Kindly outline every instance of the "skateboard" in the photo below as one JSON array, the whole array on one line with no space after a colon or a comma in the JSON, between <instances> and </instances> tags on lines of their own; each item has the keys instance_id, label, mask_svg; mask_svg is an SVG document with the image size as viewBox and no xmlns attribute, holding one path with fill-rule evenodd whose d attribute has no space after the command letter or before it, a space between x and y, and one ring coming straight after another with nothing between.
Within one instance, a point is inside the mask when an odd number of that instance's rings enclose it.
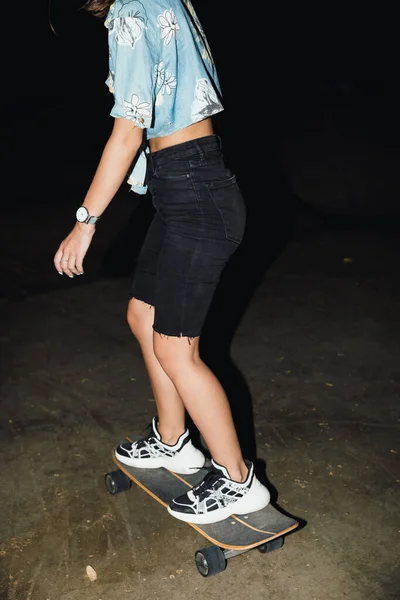
<instances>
[{"instance_id":1,"label":"skateboard","mask_svg":"<svg viewBox=\"0 0 400 600\"><path fill-rule=\"evenodd\" d=\"M245 515L234 515L222 521L211 524L200 524L187 523L212 544L195 552L195 565L201 576L206 577L222 572L226 568L228 559L256 548L262 553L268 553L282 547L285 535L297 528L299 524L296 520L284 514L270 504L261 510ZM122 463L117 459L113 447L112 452L112 458L118 469L105 474L105 484L108 491L113 495L126 491L131 488L133 482L141 488L166 508L171 499L184 493L202 480L210 468L211 464L208 460L205 466L195 474L185 475L177 474L164 468L152 469L145 469L130 467ZM134 442L140 436L128 436L124 441ZM168 517L175 519L167 513Z\"/></svg>"}]
</instances>

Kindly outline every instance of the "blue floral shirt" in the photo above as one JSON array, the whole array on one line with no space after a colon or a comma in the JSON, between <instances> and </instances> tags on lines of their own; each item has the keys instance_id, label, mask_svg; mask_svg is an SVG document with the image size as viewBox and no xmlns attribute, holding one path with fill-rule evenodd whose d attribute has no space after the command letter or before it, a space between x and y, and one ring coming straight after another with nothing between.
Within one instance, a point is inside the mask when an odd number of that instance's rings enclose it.
<instances>
[{"instance_id":1,"label":"blue floral shirt","mask_svg":"<svg viewBox=\"0 0 400 600\"><path fill-rule=\"evenodd\" d=\"M116 0L110 7L105 23L108 30L109 62L109 73L106 83L114 96L114 105L110 113L112 117L129 119L138 127L146 130L146 139L168 135L223 110L219 80L207 40L190 0ZM148 145L134 162L134 168L128 180L132 190L143 195L148 190L145 181Z\"/></svg>"}]
</instances>

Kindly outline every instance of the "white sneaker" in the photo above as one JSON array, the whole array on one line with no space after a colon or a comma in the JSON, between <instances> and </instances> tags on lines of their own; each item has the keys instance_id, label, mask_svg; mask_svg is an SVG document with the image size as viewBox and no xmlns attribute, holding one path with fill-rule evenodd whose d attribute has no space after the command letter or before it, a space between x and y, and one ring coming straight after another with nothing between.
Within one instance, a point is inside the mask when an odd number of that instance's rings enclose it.
<instances>
[{"instance_id":1,"label":"white sneaker","mask_svg":"<svg viewBox=\"0 0 400 600\"><path fill-rule=\"evenodd\" d=\"M188 429L180 436L176 444L172 446L162 442L157 426L157 420L154 416L148 435L135 442L123 442L116 448L115 453L116 458L122 463L132 467L150 469L163 467L179 474L190 474L195 473L205 465L206 459L204 455L201 451L194 447L190 439Z\"/></svg>"},{"instance_id":2,"label":"white sneaker","mask_svg":"<svg viewBox=\"0 0 400 600\"><path fill-rule=\"evenodd\" d=\"M248 471L247 479L242 483L233 481L225 467L219 465L212 460L212 468L202 481L186 493L172 500L167 508L168 512L178 519L197 524L209 524L224 520L234 514L246 514L260 510L269 504L270 494L268 490L256 477L254 473L254 466L251 461L245 460Z\"/></svg>"}]
</instances>

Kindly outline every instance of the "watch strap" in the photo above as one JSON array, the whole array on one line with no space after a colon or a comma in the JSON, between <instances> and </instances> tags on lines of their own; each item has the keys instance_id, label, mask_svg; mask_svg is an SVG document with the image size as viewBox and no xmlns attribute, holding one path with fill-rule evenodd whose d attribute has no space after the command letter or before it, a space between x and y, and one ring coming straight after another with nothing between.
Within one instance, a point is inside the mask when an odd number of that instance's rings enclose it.
<instances>
[{"instance_id":1,"label":"watch strap","mask_svg":"<svg viewBox=\"0 0 400 600\"><path fill-rule=\"evenodd\" d=\"M100 216L90 216L86 219L85 223L90 224L95 224L100 218Z\"/></svg>"}]
</instances>

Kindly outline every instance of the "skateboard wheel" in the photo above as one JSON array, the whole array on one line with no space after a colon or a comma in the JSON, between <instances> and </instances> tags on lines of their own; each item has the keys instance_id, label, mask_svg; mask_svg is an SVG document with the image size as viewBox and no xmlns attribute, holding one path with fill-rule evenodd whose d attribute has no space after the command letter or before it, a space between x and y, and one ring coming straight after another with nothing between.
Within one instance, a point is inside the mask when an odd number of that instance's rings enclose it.
<instances>
[{"instance_id":1,"label":"skateboard wheel","mask_svg":"<svg viewBox=\"0 0 400 600\"><path fill-rule=\"evenodd\" d=\"M113 495L126 491L130 488L132 483L128 476L120 470L116 470L105 475L105 484L109 492Z\"/></svg>"},{"instance_id":2,"label":"skateboard wheel","mask_svg":"<svg viewBox=\"0 0 400 600\"><path fill-rule=\"evenodd\" d=\"M270 541L258 546L258 550L262 553L268 553L279 549L283 546L284 540L283 536Z\"/></svg>"},{"instance_id":3,"label":"skateboard wheel","mask_svg":"<svg viewBox=\"0 0 400 600\"><path fill-rule=\"evenodd\" d=\"M226 567L226 559L223 550L217 546L210 546L197 551L196 550L195 557L196 566L199 573L204 577L211 576L223 571Z\"/></svg>"}]
</instances>

